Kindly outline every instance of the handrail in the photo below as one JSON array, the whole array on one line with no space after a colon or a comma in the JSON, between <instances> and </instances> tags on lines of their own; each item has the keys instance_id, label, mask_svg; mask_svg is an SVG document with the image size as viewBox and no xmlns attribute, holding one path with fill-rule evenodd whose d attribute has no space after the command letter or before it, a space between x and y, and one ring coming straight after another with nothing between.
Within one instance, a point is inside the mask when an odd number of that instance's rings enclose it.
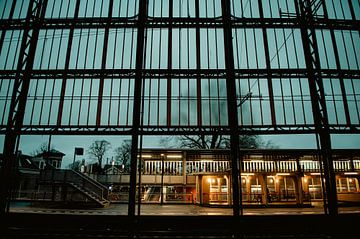
<instances>
[{"instance_id":1,"label":"handrail","mask_svg":"<svg viewBox=\"0 0 360 239\"><path fill-rule=\"evenodd\" d=\"M85 175L81 173L74 170L70 170L72 171L76 174L83 178L84 178L89 181L100 187L101 187L105 190L108 190L108 188L102 184L92 178Z\"/></svg>"},{"instance_id":2,"label":"handrail","mask_svg":"<svg viewBox=\"0 0 360 239\"><path fill-rule=\"evenodd\" d=\"M55 169L57 170L46 170L42 172L40 177L42 180L55 182L72 183L84 189L87 191L94 193L100 200L105 200L108 196L109 190L104 186L89 177L87 177L73 170Z\"/></svg>"}]
</instances>

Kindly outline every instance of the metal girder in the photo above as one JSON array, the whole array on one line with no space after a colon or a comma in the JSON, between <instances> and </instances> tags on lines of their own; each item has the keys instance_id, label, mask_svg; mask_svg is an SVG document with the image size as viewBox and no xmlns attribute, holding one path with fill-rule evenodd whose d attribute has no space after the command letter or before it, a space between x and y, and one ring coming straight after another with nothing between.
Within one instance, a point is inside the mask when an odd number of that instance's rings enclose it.
<instances>
[{"instance_id":1,"label":"metal girder","mask_svg":"<svg viewBox=\"0 0 360 239\"><path fill-rule=\"evenodd\" d=\"M239 151L239 136L238 127L239 123L238 118L238 110L236 92L236 88L234 66L234 56L232 36L231 19L231 6L229 0L222 0L221 3L222 12L223 28L224 42L225 54L226 80L226 85L228 113L228 125L230 132L230 154L232 182L232 199L233 215L236 217L242 214L242 198L240 174L242 170L241 167L241 159Z\"/></svg>"},{"instance_id":2,"label":"metal girder","mask_svg":"<svg viewBox=\"0 0 360 239\"><path fill-rule=\"evenodd\" d=\"M321 161L324 165L325 189L324 194L324 203L328 203L324 206L325 212L327 212L331 215L335 215L338 213L337 206L336 183L332 160L331 145L330 130L327 111L322 74L319 72L321 68L320 63L319 50L318 52L316 33L314 26L314 19L313 4L315 1L311 2L310 0L300 0L298 6L299 6L298 13L299 22L301 22L301 33L306 65L308 72L309 86L316 133L318 142L319 154ZM321 1L320 4L324 4Z\"/></svg>"},{"instance_id":3,"label":"metal girder","mask_svg":"<svg viewBox=\"0 0 360 239\"><path fill-rule=\"evenodd\" d=\"M108 25L111 28L136 28L138 20L136 16L132 17L112 17L111 23L107 24L104 18L90 18L68 19L45 19L41 25L41 29L69 29L73 27L76 28L103 28ZM198 27L203 28L222 28L222 21L221 17L215 18L174 18L168 18L148 17L145 23L145 28L151 27L152 28L194 28ZM242 18L232 17L230 21L231 28L259 28L263 27L270 28L300 28L300 24L295 17L283 18ZM330 19L318 18L313 21L314 28L319 29L350 30L359 30L360 20L348 20ZM26 19L10 19L6 20L0 20L0 28L6 30L24 29L27 27L26 23Z\"/></svg>"},{"instance_id":4,"label":"metal girder","mask_svg":"<svg viewBox=\"0 0 360 239\"><path fill-rule=\"evenodd\" d=\"M24 125L19 132L24 135L41 135L45 134L58 135L72 135L76 134L87 135L103 135L107 134L111 135L118 134L130 135L132 132L132 126L102 126L88 125L66 126L60 126L50 125L50 126ZM191 135L211 135L215 131L224 134L229 134L230 132L228 128L224 126L214 127L216 126L204 126L200 127L196 126L143 126L139 134L150 135L180 135L184 134ZM239 134L245 134L249 135L256 134L268 135L287 134L311 134L316 132L314 125L276 125L278 126L266 125L257 126L251 125L246 126L238 126L238 130ZM353 125L350 127L346 125L329 125L329 132L332 134L360 134L360 125ZM6 125L0 127L0 133L5 134L6 132Z\"/></svg>"},{"instance_id":5,"label":"metal girder","mask_svg":"<svg viewBox=\"0 0 360 239\"><path fill-rule=\"evenodd\" d=\"M17 67L17 70L14 79L14 84L7 125L6 128L4 146L4 161L1 170L1 193L0 197L1 215L6 214L8 207L8 199L10 196L12 182L11 177L12 168L16 159L17 149L20 138L20 133L22 128L25 111L26 101L27 94L28 94L35 53L38 38L40 29L41 21L44 17L47 4L47 0L32 0L29 4L26 20L26 27L23 34Z\"/></svg>"},{"instance_id":6,"label":"metal girder","mask_svg":"<svg viewBox=\"0 0 360 239\"><path fill-rule=\"evenodd\" d=\"M31 79L45 79L49 78L53 79L74 78L92 79L97 78L111 79L112 78L135 78L136 70L128 69L107 69L103 70L95 69L83 69L79 70L31 70ZM186 70L147 70L145 69L140 71L144 78L195 78L225 78L226 74L226 70L216 69L202 69L198 70L194 69ZM269 77L272 78L308 78L307 70L305 69L234 69L235 78L265 78ZM322 69L315 73L323 78L337 78L360 79L360 71L356 70L350 70ZM0 79L14 79L19 71L13 70L0 70Z\"/></svg>"}]
</instances>

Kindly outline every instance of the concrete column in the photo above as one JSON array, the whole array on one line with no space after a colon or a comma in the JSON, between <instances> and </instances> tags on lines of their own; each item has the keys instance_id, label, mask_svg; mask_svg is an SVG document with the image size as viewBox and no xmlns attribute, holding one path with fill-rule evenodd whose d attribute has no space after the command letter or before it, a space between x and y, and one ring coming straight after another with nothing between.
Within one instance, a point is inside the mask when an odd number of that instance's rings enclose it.
<instances>
[{"instance_id":1,"label":"concrete column","mask_svg":"<svg viewBox=\"0 0 360 239\"><path fill-rule=\"evenodd\" d=\"M221 178L217 178L218 187L218 191L217 200L219 201L222 197L221 182Z\"/></svg>"},{"instance_id":2,"label":"concrete column","mask_svg":"<svg viewBox=\"0 0 360 239\"><path fill-rule=\"evenodd\" d=\"M208 182L208 178L210 177L204 176L206 177L202 177L201 192L201 200L202 198L201 203L203 205L209 205L209 201L210 187L210 183Z\"/></svg>"},{"instance_id":3,"label":"concrete column","mask_svg":"<svg viewBox=\"0 0 360 239\"><path fill-rule=\"evenodd\" d=\"M342 189L342 184L341 179L342 178L338 177L339 189L340 192L344 191Z\"/></svg>"},{"instance_id":4,"label":"concrete column","mask_svg":"<svg viewBox=\"0 0 360 239\"><path fill-rule=\"evenodd\" d=\"M305 194L306 192L308 195L309 191L309 181L310 179L304 176L303 185L302 183L302 188Z\"/></svg>"},{"instance_id":5,"label":"concrete column","mask_svg":"<svg viewBox=\"0 0 360 239\"><path fill-rule=\"evenodd\" d=\"M246 187L248 198L248 202L252 201L251 200L251 176L247 176L245 179Z\"/></svg>"},{"instance_id":6,"label":"concrete column","mask_svg":"<svg viewBox=\"0 0 360 239\"><path fill-rule=\"evenodd\" d=\"M259 178L260 183L261 187L261 192L262 192L261 197L262 201L261 199L262 204L267 205L268 205L268 197L267 182L267 178L266 174L262 174L258 176Z\"/></svg>"},{"instance_id":7,"label":"concrete column","mask_svg":"<svg viewBox=\"0 0 360 239\"><path fill-rule=\"evenodd\" d=\"M294 176L290 178L294 181L295 191L296 201L297 205L302 205L303 203L303 198L302 183L301 176L297 175Z\"/></svg>"}]
</instances>

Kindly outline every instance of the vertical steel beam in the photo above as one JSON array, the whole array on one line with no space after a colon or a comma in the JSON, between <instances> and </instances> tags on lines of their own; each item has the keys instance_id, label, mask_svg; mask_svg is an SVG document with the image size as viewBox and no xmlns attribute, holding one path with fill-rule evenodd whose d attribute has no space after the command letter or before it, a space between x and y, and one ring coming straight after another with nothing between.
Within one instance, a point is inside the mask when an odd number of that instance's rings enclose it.
<instances>
[{"instance_id":1,"label":"vertical steel beam","mask_svg":"<svg viewBox=\"0 0 360 239\"><path fill-rule=\"evenodd\" d=\"M132 136L131 159L130 182L129 197L128 216L135 217L136 185L137 161L138 149L140 121L141 113L142 84L143 78L142 72L144 61L144 44L145 26L145 22L147 18L147 0L139 0L139 10L137 26L137 40L136 47L137 51L136 56L136 68L135 79L134 94L133 117Z\"/></svg>"},{"instance_id":2,"label":"vertical steel beam","mask_svg":"<svg viewBox=\"0 0 360 239\"><path fill-rule=\"evenodd\" d=\"M242 202L241 187L241 183L239 179L239 166L241 169L241 163L242 162L238 163L239 157L239 145L238 122L237 106L236 95L236 86L235 81L233 48L232 35L231 21L230 2L229 0L221 0L222 8L222 18L223 22L224 42L225 56L226 78L227 99L228 113L228 122L230 130L230 157L232 169L233 205L233 216L239 216L241 208L241 215L242 213Z\"/></svg>"},{"instance_id":3,"label":"vertical steel beam","mask_svg":"<svg viewBox=\"0 0 360 239\"><path fill-rule=\"evenodd\" d=\"M268 91L269 95L270 110L271 116L271 120L272 126L276 127L276 118L274 100L273 90L272 81L271 77L269 75L271 74L267 74ZM268 41L266 29L266 27L263 23L261 27L262 29L263 41L265 54L266 68L268 72L270 71L271 67L270 57ZM262 0L258 0L259 10L260 19L264 19Z\"/></svg>"},{"instance_id":4,"label":"vertical steel beam","mask_svg":"<svg viewBox=\"0 0 360 239\"><path fill-rule=\"evenodd\" d=\"M62 80L62 84L61 88L59 104L57 119L57 126L61 126L61 124L63 112L64 101L66 86L67 77L65 72ZM70 60L72 47L74 33L75 27L73 23L71 26L70 24L69 38L67 48L66 56L65 61L64 70L66 73L69 69ZM76 0L76 2L74 14L74 20L78 19L80 4L80 0Z\"/></svg>"},{"instance_id":5,"label":"vertical steel beam","mask_svg":"<svg viewBox=\"0 0 360 239\"><path fill-rule=\"evenodd\" d=\"M300 27L305 59L309 82L309 87L315 127L316 133L319 137L320 141L319 148L322 161L324 165L324 170L325 186L327 201L327 205L324 205L328 211L330 215L335 215L338 213L337 208L337 200L335 175L333 167L330 133L325 98L325 94L321 75L320 62L315 29L313 25L314 21L314 16L311 7L311 0L295 0L296 5L300 8L297 10L299 21L301 22Z\"/></svg>"},{"instance_id":6,"label":"vertical steel beam","mask_svg":"<svg viewBox=\"0 0 360 239\"><path fill-rule=\"evenodd\" d=\"M202 111L201 92L201 78L199 74L197 74L196 83L196 88L197 94L196 92L197 98L197 123L198 127L202 127ZM201 54L200 50L201 46L200 34L200 30L199 21L196 25L196 67L197 71L201 71L201 58L200 54ZM199 0L195 0L195 14L196 20L200 18Z\"/></svg>"},{"instance_id":7,"label":"vertical steel beam","mask_svg":"<svg viewBox=\"0 0 360 239\"><path fill-rule=\"evenodd\" d=\"M42 0L38 1L32 0L29 3L26 19L26 28L24 29L19 56L16 75L14 80L14 84L8 119L4 144L3 161L0 177L0 199L1 215L5 214L9 205L9 200L12 182L11 181L11 171L16 159L17 150L20 138L20 133L23 123L27 98L35 55L36 47L41 25L45 15L47 0Z\"/></svg>"},{"instance_id":8,"label":"vertical steel beam","mask_svg":"<svg viewBox=\"0 0 360 239\"><path fill-rule=\"evenodd\" d=\"M107 23L105 27L104 40L102 56L102 60L101 69L104 70L106 69L106 63L108 47L108 43L110 26L112 17L113 7L113 0L110 0L108 14ZM97 105L96 124L98 126L100 126L101 122L102 108L102 103L104 84L104 77L101 77L100 80L99 84L98 99Z\"/></svg>"},{"instance_id":9,"label":"vertical steel beam","mask_svg":"<svg viewBox=\"0 0 360 239\"><path fill-rule=\"evenodd\" d=\"M168 62L167 69L170 70L172 69L172 32L173 8L173 1L169 1L169 18L170 22L168 32ZM171 115L172 106L171 108L172 100L171 102L172 96L172 90L171 92L172 86L172 80L170 76L167 79L167 126L170 127L171 125Z\"/></svg>"}]
</instances>

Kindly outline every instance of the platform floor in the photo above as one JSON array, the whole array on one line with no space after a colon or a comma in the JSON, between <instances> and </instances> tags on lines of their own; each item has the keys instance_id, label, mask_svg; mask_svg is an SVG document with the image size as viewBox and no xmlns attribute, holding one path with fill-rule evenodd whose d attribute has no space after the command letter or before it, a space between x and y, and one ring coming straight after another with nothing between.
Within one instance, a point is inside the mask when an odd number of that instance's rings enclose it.
<instances>
[{"instance_id":1,"label":"platform floor","mask_svg":"<svg viewBox=\"0 0 360 239\"><path fill-rule=\"evenodd\" d=\"M176 215L187 216L229 216L233 213L232 208L224 208L210 207L188 204L190 205L173 205L165 204L167 205L151 204L143 204L141 207L140 215L159 216L157 215L169 216ZM28 213L51 214L61 214L84 215L127 215L128 206L125 204L112 204L106 208L80 209L55 208L43 207L35 207L30 205L30 203L14 203L10 208L10 212L19 213ZM324 214L324 209L319 204L312 207L302 208L293 207L291 208L282 207L270 208L243 208L243 215L315 215ZM345 214L360 213L360 207L339 207L339 214ZM138 211L136 207L136 212Z\"/></svg>"}]
</instances>

